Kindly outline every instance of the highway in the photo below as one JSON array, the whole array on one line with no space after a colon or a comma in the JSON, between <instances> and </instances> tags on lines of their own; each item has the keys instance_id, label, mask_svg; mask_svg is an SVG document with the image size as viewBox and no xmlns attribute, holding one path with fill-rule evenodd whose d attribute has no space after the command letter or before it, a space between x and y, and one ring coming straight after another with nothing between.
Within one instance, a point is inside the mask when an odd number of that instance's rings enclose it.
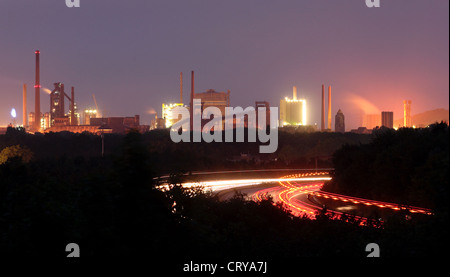
<instances>
[{"instance_id":1,"label":"highway","mask_svg":"<svg viewBox=\"0 0 450 277\"><path fill-rule=\"evenodd\" d=\"M312 173L300 173L287 175L279 178L234 179L210 181L188 182L183 184L184 187L189 187L200 186L217 194L220 200L226 200L232 197L237 193L245 194L250 199L254 201L261 201L270 196L275 204L280 202L295 216L305 216L315 220L318 211L323 210L326 202L327 214L330 218L337 219L348 218L347 210L352 210L355 214L366 206L376 209L388 210L392 212L403 210L408 210L412 213L416 213L432 215L432 211L428 209L360 198L342 195L326 192L321 190L325 181L331 180L328 172L316 172ZM374 221L362 216L362 211L357 215L353 215L351 220L357 220L361 226L370 224L375 225ZM383 225L381 220L376 223L377 226Z\"/></svg>"}]
</instances>

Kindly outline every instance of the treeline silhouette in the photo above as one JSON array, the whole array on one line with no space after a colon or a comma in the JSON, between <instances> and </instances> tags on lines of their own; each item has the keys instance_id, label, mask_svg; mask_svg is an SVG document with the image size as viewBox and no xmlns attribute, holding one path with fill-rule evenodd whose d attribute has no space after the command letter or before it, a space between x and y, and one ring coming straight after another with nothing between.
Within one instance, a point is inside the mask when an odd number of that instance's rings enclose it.
<instances>
[{"instance_id":1,"label":"treeline silhouette","mask_svg":"<svg viewBox=\"0 0 450 277\"><path fill-rule=\"evenodd\" d=\"M87 134L62 134L29 135L20 130L10 129L6 135L0 137L0 150L18 144L34 153L31 160L23 160L21 155L11 156L0 167L0 255L12 257L17 256L66 256L65 247L68 243L78 243L83 257L151 257L155 260L231 259L245 259L249 260L331 256L338 257L347 256L366 257L365 245L376 241L382 248L383 256L430 256L438 250L443 242L443 230L437 230L441 222L433 218L416 218L406 221L403 214L393 217L385 224L384 229L360 226L319 215L317 220L293 217L285 207L268 199L258 203L246 200L241 194L227 201L220 201L214 195L195 189L184 189L179 184L182 180L181 172L188 170L216 168L222 163L226 166L256 166L250 162L233 162L230 158L244 151L256 155L258 144L190 144L183 147L171 143L166 131L143 134L132 132L124 136L112 135L105 137L105 157L100 157L101 138ZM288 161L301 160L323 155L322 151L333 151L332 141L338 145L368 143L370 136L328 134L280 133L280 151L289 146L298 158L282 158L272 161L272 167ZM174 172L170 179L170 190L162 192L152 178L167 172ZM323 145L312 152L304 145L316 145ZM203 162L196 159L210 157Z\"/></svg>"},{"instance_id":2,"label":"treeline silhouette","mask_svg":"<svg viewBox=\"0 0 450 277\"><path fill-rule=\"evenodd\" d=\"M449 129L446 123L436 123L427 128L414 129L410 128L402 128L397 131L390 129L381 129L374 133L374 139L370 144L346 145L334 153L333 163L335 167L335 175L332 181L325 186L323 190L359 197L415 206L430 208L442 212L448 212L448 204L450 183L449 168Z\"/></svg>"},{"instance_id":3,"label":"treeline silhouette","mask_svg":"<svg viewBox=\"0 0 450 277\"><path fill-rule=\"evenodd\" d=\"M368 143L373 139L371 135L311 132L307 132L300 128L284 128L279 130L278 149L274 154L259 154L259 142L251 143L247 142L233 143L208 143L204 142L194 143L173 143L170 138L169 130L155 130L142 134L142 139L153 163L153 170L160 174L165 174L192 171L226 169L281 168L315 168L317 159L317 167L333 167L331 155L343 145L364 144ZM23 129L8 128L6 135L0 135L0 151L5 148L18 145L32 151L34 161L44 161L48 159L58 159L64 157L76 157L93 158L101 156L102 143L101 137L87 132L79 134L66 132L39 134L33 135L25 133ZM122 151L124 135L116 134L104 134L104 149L106 158L112 158Z\"/></svg>"}]
</instances>

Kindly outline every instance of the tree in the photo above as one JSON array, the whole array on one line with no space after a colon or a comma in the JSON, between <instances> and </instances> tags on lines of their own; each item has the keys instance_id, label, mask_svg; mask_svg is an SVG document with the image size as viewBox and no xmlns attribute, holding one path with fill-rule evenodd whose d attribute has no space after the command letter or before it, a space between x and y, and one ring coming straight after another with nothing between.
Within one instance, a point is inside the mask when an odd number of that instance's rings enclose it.
<instances>
[{"instance_id":1,"label":"tree","mask_svg":"<svg viewBox=\"0 0 450 277\"><path fill-rule=\"evenodd\" d=\"M32 159L33 155L32 151L29 148L20 146L21 145L16 145L8 147L7 147L3 149L0 153L0 164L4 164L5 163L10 159L15 157L20 158L23 162L27 163Z\"/></svg>"}]
</instances>

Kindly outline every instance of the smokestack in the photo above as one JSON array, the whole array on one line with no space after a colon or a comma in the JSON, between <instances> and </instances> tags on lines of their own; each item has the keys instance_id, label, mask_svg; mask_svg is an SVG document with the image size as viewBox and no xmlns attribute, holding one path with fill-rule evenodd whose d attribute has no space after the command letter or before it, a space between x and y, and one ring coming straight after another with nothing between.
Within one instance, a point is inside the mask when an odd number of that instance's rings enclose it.
<instances>
[{"instance_id":1,"label":"smokestack","mask_svg":"<svg viewBox=\"0 0 450 277\"><path fill-rule=\"evenodd\" d=\"M404 100L404 127L412 127L411 114L411 100Z\"/></svg>"},{"instance_id":2,"label":"smokestack","mask_svg":"<svg viewBox=\"0 0 450 277\"><path fill-rule=\"evenodd\" d=\"M331 108L331 86L329 86L328 89L328 129L331 130L332 121Z\"/></svg>"},{"instance_id":3,"label":"smokestack","mask_svg":"<svg viewBox=\"0 0 450 277\"><path fill-rule=\"evenodd\" d=\"M27 128L28 125L27 120L27 85L25 84L23 84L23 127L26 128Z\"/></svg>"},{"instance_id":4,"label":"smokestack","mask_svg":"<svg viewBox=\"0 0 450 277\"><path fill-rule=\"evenodd\" d=\"M41 128L40 127L41 112L40 109L40 74L39 67L40 69L39 58L40 52L41 51L37 50L35 52L36 56L36 60L35 81L35 115L34 130L35 132L39 132Z\"/></svg>"},{"instance_id":5,"label":"smokestack","mask_svg":"<svg viewBox=\"0 0 450 277\"><path fill-rule=\"evenodd\" d=\"M183 103L183 74L184 73L180 72L180 103Z\"/></svg>"},{"instance_id":6,"label":"smokestack","mask_svg":"<svg viewBox=\"0 0 450 277\"><path fill-rule=\"evenodd\" d=\"M297 90L296 86L293 86L293 100L297 100Z\"/></svg>"},{"instance_id":7,"label":"smokestack","mask_svg":"<svg viewBox=\"0 0 450 277\"><path fill-rule=\"evenodd\" d=\"M71 125L78 125L76 124L75 113L75 107L74 92L74 88L72 85L71 90L71 102L70 109L71 117L70 122L71 120Z\"/></svg>"},{"instance_id":8,"label":"smokestack","mask_svg":"<svg viewBox=\"0 0 450 277\"><path fill-rule=\"evenodd\" d=\"M322 85L322 106L321 123L321 131L324 131L325 129L325 87L326 86Z\"/></svg>"},{"instance_id":9,"label":"smokestack","mask_svg":"<svg viewBox=\"0 0 450 277\"><path fill-rule=\"evenodd\" d=\"M193 102L194 98L194 71L191 71L191 89L190 106L190 130L193 131L193 114L194 106Z\"/></svg>"}]
</instances>

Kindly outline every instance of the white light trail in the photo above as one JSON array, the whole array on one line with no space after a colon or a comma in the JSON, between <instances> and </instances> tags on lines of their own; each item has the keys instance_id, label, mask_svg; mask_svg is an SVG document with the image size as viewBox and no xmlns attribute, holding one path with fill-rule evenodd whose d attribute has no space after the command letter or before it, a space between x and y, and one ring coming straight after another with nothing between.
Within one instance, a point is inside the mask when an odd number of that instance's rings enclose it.
<instances>
[{"instance_id":1,"label":"white light trail","mask_svg":"<svg viewBox=\"0 0 450 277\"><path fill-rule=\"evenodd\" d=\"M228 189L260 185L264 183L269 183L283 181L327 181L331 180L331 177L300 177L298 178L291 178L287 179L283 178L277 178L255 179L249 179L231 180L211 181L191 182L182 184L183 187L188 188L192 187L201 186L205 188L205 189L209 189L215 192Z\"/></svg>"}]
</instances>

